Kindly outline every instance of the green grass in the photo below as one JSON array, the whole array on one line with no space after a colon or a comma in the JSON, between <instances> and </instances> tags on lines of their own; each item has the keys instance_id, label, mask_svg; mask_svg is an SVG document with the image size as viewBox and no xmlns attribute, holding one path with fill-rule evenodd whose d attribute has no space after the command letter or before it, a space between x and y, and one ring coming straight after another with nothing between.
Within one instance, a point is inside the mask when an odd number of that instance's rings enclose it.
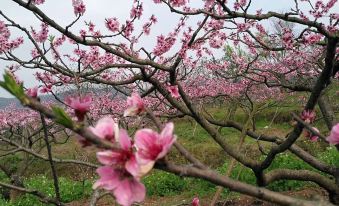
<instances>
[{"instance_id":1,"label":"green grass","mask_svg":"<svg viewBox=\"0 0 339 206\"><path fill-rule=\"evenodd\" d=\"M69 178L60 177L59 180L60 193L62 202L66 203L85 198L88 198L92 192L92 185L94 180L87 180L83 182L79 182L68 179ZM35 177L24 179L24 187L31 189L36 189L42 192L49 197L54 197L55 195L53 183L53 180L43 175L40 175ZM4 205L13 206L26 206L30 205L39 206L45 206L46 204L40 202L36 196L28 194L23 194L25 195L20 196L16 199L8 203L4 198L0 198L0 206ZM1 176L3 179L4 177L2 174Z\"/></svg>"},{"instance_id":2,"label":"green grass","mask_svg":"<svg viewBox=\"0 0 339 206\"><path fill-rule=\"evenodd\" d=\"M329 147L327 147L325 151L319 155L319 159L325 162L330 165L337 167L339 167L339 153L337 149L333 146Z\"/></svg>"},{"instance_id":3,"label":"green grass","mask_svg":"<svg viewBox=\"0 0 339 206\"><path fill-rule=\"evenodd\" d=\"M180 177L166 172L155 170L152 174L144 178L143 182L144 182L149 196L158 196L162 197L167 196L183 195L189 197L197 195L203 198L208 198L215 193L216 189L215 185L204 180L192 178ZM299 169L311 169L311 167L291 154L284 154L278 155L276 159L266 172L281 168L298 170ZM269 185L268 188L275 191L280 191L299 190L306 187L315 186L317 185L309 182L297 181L290 180L292 181L276 181ZM231 178L249 184L254 185L256 184L256 180L255 176L251 170L239 164L237 164L234 168L231 174ZM226 162L216 169L221 174L225 174L229 165L229 161ZM236 194L225 188L221 197L226 198L236 196ZM330 161L337 161L333 155Z\"/></svg>"},{"instance_id":4,"label":"green grass","mask_svg":"<svg viewBox=\"0 0 339 206\"><path fill-rule=\"evenodd\" d=\"M209 194L213 194L215 191L215 185L206 181L198 179L192 178L182 177L169 173L163 171L155 170L149 175L143 179L143 184L144 183L147 189L147 194L150 196L158 196L162 197L167 196L183 195L189 197L196 195L205 196Z\"/></svg>"}]
</instances>

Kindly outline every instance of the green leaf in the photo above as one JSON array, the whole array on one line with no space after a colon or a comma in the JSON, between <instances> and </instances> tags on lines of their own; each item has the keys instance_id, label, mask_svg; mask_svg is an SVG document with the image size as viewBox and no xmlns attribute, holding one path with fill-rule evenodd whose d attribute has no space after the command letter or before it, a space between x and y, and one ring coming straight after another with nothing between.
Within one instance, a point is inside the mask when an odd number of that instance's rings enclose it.
<instances>
[{"instance_id":1,"label":"green leaf","mask_svg":"<svg viewBox=\"0 0 339 206\"><path fill-rule=\"evenodd\" d=\"M54 35L49 35L49 36L48 40L52 43L54 41L55 37Z\"/></svg>"},{"instance_id":2,"label":"green leaf","mask_svg":"<svg viewBox=\"0 0 339 206\"><path fill-rule=\"evenodd\" d=\"M72 119L71 118L62 108L58 107L52 107L53 112L56 118L56 120L55 121L60 124L64 126L69 128L72 127L73 123Z\"/></svg>"},{"instance_id":3,"label":"green leaf","mask_svg":"<svg viewBox=\"0 0 339 206\"><path fill-rule=\"evenodd\" d=\"M22 84L17 84L17 83L14 78L10 73L6 71L4 75L3 74L4 81L2 81L0 82L0 86L2 87L19 99L22 100L25 96L24 90Z\"/></svg>"}]
</instances>

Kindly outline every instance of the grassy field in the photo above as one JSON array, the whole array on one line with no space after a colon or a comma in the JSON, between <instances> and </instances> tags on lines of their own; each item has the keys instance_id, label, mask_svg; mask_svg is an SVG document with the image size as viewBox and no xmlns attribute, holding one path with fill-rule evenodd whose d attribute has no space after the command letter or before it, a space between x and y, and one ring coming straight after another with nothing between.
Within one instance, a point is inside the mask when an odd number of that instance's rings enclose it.
<instances>
[{"instance_id":1,"label":"grassy field","mask_svg":"<svg viewBox=\"0 0 339 206\"><path fill-rule=\"evenodd\" d=\"M147 189L148 196L146 201L147 205L165 205L177 205L183 203L189 203L194 196L198 196L206 203L211 199L216 189L215 185L202 180L180 177L162 171L154 170L152 173L143 179ZM230 161L229 157L208 135L202 128L193 121L186 118L174 120L175 124L175 132L178 137L178 141L203 162L216 169L221 173L225 173ZM92 183L96 180L95 170L84 167L77 167L67 164L57 164L57 172L60 177L60 185L62 201L67 202L77 201L73 205L83 205L90 197ZM288 123L291 118L290 111L300 112L296 107L283 107L278 110L274 109L268 109L256 117L256 132L260 134L264 133L270 135L285 136L292 128ZM32 165L26 170L24 183L26 187L38 189L51 196L54 194L53 185L51 174L48 163L41 160L32 161ZM321 142L313 143L301 136L296 144L328 163L334 165L339 166L339 153L332 147L327 147L327 145ZM72 158L87 161L96 162L95 149L91 148L83 150L74 140L70 140L69 144L60 145L53 148L54 152L58 158ZM272 170L278 168L301 169L313 169L289 153L279 155L268 170ZM303 190L309 188L317 188L316 185L308 182L292 181L279 181L270 185L269 188L275 191ZM252 171L238 164L232 172L231 177L250 184L255 184L255 178ZM7 202L2 198L0 198L0 205L19 206L35 205L37 206L44 205L31 195L24 195L11 202ZM255 140L246 137L243 151L246 155L260 159L264 157L258 150L258 146ZM224 128L220 131L224 137L226 142L236 146L239 141L240 132L234 129L228 128ZM23 157L19 155L10 156L5 160L14 167L19 167ZM188 164L179 154L174 148L169 155L169 159L184 164ZM240 198L240 195L225 189L222 194L222 199ZM222 119L225 112L219 109L211 108L208 111L217 119ZM241 123L245 120L244 112L237 110L234 120ZM316 126L322 131L326 131L321 120L316 122ZM4 174L0 174L0 181L9 181ZM112 198L108 197L103 200L106 204L112 202ZM263 147L268 150L271 144L263 144ZM273 116L277 117L272 121Z\"/></svg>"}]
</instances>

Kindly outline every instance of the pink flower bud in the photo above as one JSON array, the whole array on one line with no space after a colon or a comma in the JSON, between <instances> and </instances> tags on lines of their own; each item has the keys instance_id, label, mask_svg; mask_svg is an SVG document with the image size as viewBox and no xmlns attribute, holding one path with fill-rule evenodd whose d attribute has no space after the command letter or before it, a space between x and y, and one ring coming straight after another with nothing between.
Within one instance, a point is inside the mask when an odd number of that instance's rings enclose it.
<instances>
[{"instance_id":1,"label":"pink flower bud","mask_svg":"<svg viewBox=\"0 0 339 206\"><path fill-rule=\"evenodd\" d=\"M87 112L89 111L91 102L92 102L92 98L89 96L85 96L83 97L67 97L65 100L66 104L72 108L74 109L75 114L79 121L83 121Z\"/></svg>"},{"instance_id":2,"label":"pink flower bud","mask_svg":"<svg viewBox=\"0 0 339 206\"><path fill-rule=\"evenodd\" d=\"M192 201L192 206L200 206L200 202L199 204L200 201L198 197L194 197Z\"/></svg>"},{"instance_id":3,"label":"pink flower bud","mask_svg":"<svg viewBox=\"0 0 339 206\"><path fill-rule=\"evenodd\" d=\"M316 116L316 113L314 111L310 110L304 110L301 115L302 120L303 120L307 123L311 123L315 120Z\"/></svg>"},{"instance_id":4,"label":"pink flower bud","mask_svg":"<svg viewBox=\"0 0 339 206\"><path fill-rule=\"evenodd\" d=\"M115 18L108 18L107 20L106 18L106 22L105 24L108 29L113 32L117 32L119 29L119 23L117 19Z\"/></svg>"},{"instance_id":5,"label":"pink flower bud","mask_svg":"<svg viewBox=\"0 0 339 206\"><path fill-rule=\"evenodd\" d=\"M172 96L172 97L177 98L181 97L180 96L179 92L178 87L177 85L171 85L173 86L168 86L168 88L167 88L170 93Z\"/></svg>"},{"instance_id":6,"label":"pink flower bud","mask_svg":"<svg viewBox=\"0 0 339 206\"><path fill-rule=\"evenodd\" d=\"M35 87L27 89L26 94L31 97L33 98L37 98L38 91L38 87Z\"/></svg>"},{"instance_id":7,"label":"pink flower bud","mask_svg":"<svg viewBox=\"0 0 339 206\"><path fill-rule=\"evenodd\" d=\"M97 122L95 127L89 127L90 130L97 136L102 139L109 140L107 141L115 142L118 135L118 126L112 118L108 117L104 117Z\"/></svg>"},{"instance_id":8,"label":"pink flower bud","mask_svg":"<svg viewBox=\"0 0 339 206\"><path fill-rule=\"evenodd\" d=\"M145 111L145 106L143 102L141 97L136 93L132 93L131 97L128 97L127 100L127 104L128 108L125 110L124 114L125 118L127 116L131 116L138 115L143 112Z\"/></svg>"},{"instance_id":9,"label":"pink flower bud","mask_svg":"<svg viewBox=\"0 0 339 206\"><path fill-rule=\"evenodd\" d=\"M306 130L305 133L305 137L309 138L312 142L316 142L317 141L319 137L311 132L312 131ZM319 131L316 127L312 127L315 131L319 133Z\"/></svg>"},{"instance_id":10,"label":"pink flower bud","mask_svg":"<svg viewBox=\"0 0 339 206\"><path fill-rule=\"evenodd\" d=\"M72 3L74 9L74 13L77 17L78 13L79 15L83 15L86 10L86 9L85 5L82 0L73 0Z\"/></svg>"}]
</instances>

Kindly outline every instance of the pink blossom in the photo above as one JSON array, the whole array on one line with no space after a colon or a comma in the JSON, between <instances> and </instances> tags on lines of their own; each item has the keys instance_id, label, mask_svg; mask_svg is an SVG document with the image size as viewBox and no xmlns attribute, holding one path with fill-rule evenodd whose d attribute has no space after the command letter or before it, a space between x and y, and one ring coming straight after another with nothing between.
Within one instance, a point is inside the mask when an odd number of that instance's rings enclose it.
<instances>
[{"instance_id":1,"label":"pink blossom","mask_svg":"<svg viewBox=\"0 0 339 206\"><path fill-rule=\"evenodd\" d=\"M158 56L159 56L165 53L171 49L171 48L174 44L176 40L173 36L172 38L171 36L166 38L162 35L161 35L157 37L157 44L153 51L154 54Z\"/></svg>"},{"instance_id":2,"label":"pink blossom","mask_svg":"<svg viewBox=\"0 0 339 206\"><path fill-rule=\"evenodd\" d=\"M113 168L109 166L98 167L97 172L101 178L94 183L93 189L102 188L112 192L114 195L118 203L124 206L129 206L136 202L140 202L144 200L146 194L146 190L143 184L138 180L132 177L123 170L117 168Z\"/></svg>"},{"instance_id":3,"label":"pink blossom","mask_svg":"<svg viewBox=\"0 0 339 206\"><path fill-rule=\"evenodd\" d=\"M105 165L113 166L121 168L123 168L130 174L134 177L138 177L139 173L139 166L136 160L136 157L133 150L134 149L130 138L127 133L127 131L122 129L119 134L119 142L121 149L122 150L117 151L105 150L107 151L97 152L97 158L99 162Z\"/></svg>"},{"instance_id":4,"label":"pink blossom","mask_svg":"<svg viewBox=\"0 0 339 206\"><path fill-rule=\"evenodd\" d=\"M250 26L250 24L248 23L237 23L238 32L242 32L248 30Z\"/></svg>"},{"instance_id":5,"label":"pink blossom","mask_svg":"<svg viewBox=\"0 0 339 206\"><path fill-rule=\"evenodd\" d=\"M173 123L167 123L166 125L160 134L150 129L142 129L137 131L135 135L135 142L137 149L137 157L138 161L142 164L147 164L147 163L155 161L162 158L167 154L170 149L170 148L175 141L176 139L173 133L174 126Z\"/></svg>"},{"instance_id":6,"label":"pink blossom","mask_svg":"<svg viewBox=\"0 0 339 206\"><path fill-rule=\"evenodd\" d=\"M112 118L108 117L104 117L97 122L95 127L89 127L90 130L97 136L102 139L105 139L109 141L115 142L115 139L118 133L118 126L117 124Z\"/></svg>"},{"instance_id":7,"label":"pink blossom","mask_svg":"<svg viewBox=\"0 0 339 206\"><path fill-rule=\"evenodd\" d=\"M42 4L46 1L44 0L33 0L32 3L38 5Z\"/></svg>"},{"instance_id":8,"label":"pink blossom","mask_svg":"<svg viewBox=\"0 0 339 206\"><path fill-rule=\"evenodd\" d=\"M118 203L124 206L129 206L135 202L140 202L144 200L145 196L146 190L143 184L139 180L139 165L136 159L134 147L132 141L128 135L126 130L120 130L118 139L119 143L121 149L113 151L109 150L100 152L97 153L97 157L100 163L104 164L105 166L98 168L97 171L100 177L93 186L94 189L99 187L107 190L113 193Z\"/></svg>"},{"instance_id":9,"label":"pink blossom","mask_svg":"<svg viewBox=\"0 0 339 206\"><path fill-rule=\"evenodd\" d=\"M309 44L314 44L320 41L322 37L321 35L317 34L312 34L308 35L305 39L305 42Z\"/></svg>"},{"instance_id":10,"label":"pink blossom","mask_svg":"<svg viewBox=\"0 0 339 206\"><path fill-rule=\"evenodd\" d=\"M82 0L72 0L72 4L74 9L74 13L77 17L78 13L79 15L83 15L86 10L85 4L84 4Z\"/></svg>"},{"instance_id":11,"label":"pink blossom","mask_svg":"<svg viewBox=\"0 0 339 206\"><path fill-rule=\"evenodd\" d=\"M316 116L316 113L314 111L310 110L304 110L301 115L302 120L303 120L307 123L311 123L315 120Z\"/></svg>"},{"instance_id":12,"label":"pink blossom","mask_svg":"<svg viewBox=\"0 0 339 206\"><path fill-rule=\"evenodd\" d=\"M28 88L26 92L27 95L33 98L36 98L38 93L38 87L34 87L32 88Z\"/></svg>"},{"instance_id":13,"label":"pink blossom","mask_svg":"<svg viewBox=\"0 0 339 206\"><path fill-rule=\"evenodd\" d=\"M330 18L331 18L335 20L339 20L339 13L332 13L331 15L330 13Z\"/></svg>"},{"instance_id":14,"label":"pink blossom","mask_svg":"<svg viewBox=\"0 0 339 206\"><path fill-rule=\"evenodd\" d=\"M154 24L158 21L157 20L156 16L152 14L152 16L150 18L150 22Z\"/></svg>"},{"instance_id":15,"label":"pink blossom","mask_svg":"<svg viewBox=\"0 0 339 206\"><path fill-rule=\"evenodd\" d=\"M217 20L213 19L208 22L208 26L212 28L212 29L219 30L217 29L222 29L222 28L224 25L225 21L221 20Z\"/></svg>"},{"instance_id":16,"label":"pink blossom","mask_svg":"<svg viewBox=\"0 0 339 206\"><path fill-rule=\"evenodd\" d=\"M126 36L126 37L130 37L130 36L134 30L134 27L133 22L129 21L126 21L126 25L123 30L123 31Z\"/></svg>"},{"instance_id":17,"label":"pink blossom","mask_svg":"<svg viewBox=\"0 0 339 206\"><path fill-rule=\"evenodd\" d=\"M11 49L9 41L8 41L11 34L5 23L6 22L0 21L0 54L10 49Z\"/></svg>"},{"instance_id":18,"label":"pink blossom","mask_svg":"<svg viewBox=\"0 0 339 206\"><path fill-rule=\"evenodd\" d=\"M200 202L199 204L200 201L198 197L194 197L192 201L192 206L200 206Z\"/></svg>"},{"instance_id":19,"label":"pink blossom","mask_svg":"<svg viewBox=\"0 0 339 206\"><path fill-rule=\"evenodd\" d=\"M86 30L82 29L81 28L80 32L79 32L82 38L85 38L87 34Z\"/></svg>"},{"instance_id":20,"label":"pink blossom","mask_svg":"<svg viewBox=\"0 0 339 206\"><path fill-rule=\"evenodd\" d=\"M233 7L237 12L239 10L241 5L237 2L235 2Z\"/></svg>"},{"instance_id":21,"label":"pink blossom","mask_svg":"<svg viewBox=\"0 0 339 206\"><path fill-rule=\"evenodd\" d=\"M311 132L312 131L306 130L305 135L305 137L309 138L312 142L316 142L317 141L319 137ZM319 131L316 127L312 127L313 129L314 130L319 133Z\"/></svg>"},{"instance_id":22,"label":"pink blossom","mask_svg":"<svg viewBox=\"0 0 339 206\"><path fill-rule=\"evenodd\" d=\"M247 3L247 0L239 0L239 4L243 7L245 7Z\"/></svg>"},{"instance_id":23,"label":"pink blossom","mask_svg":"<svg viewBox=\"0 0 339 206\"><path fill-rule=\"evenodd\" d=\"M117 32L119 29L119 23L117 19L115 18L108 18L107 20L106 18L106 22L105 24L108 29L113 32Z\"/></svg>"},{"instance_id":24,"label":"pink blossom","mask_svg":"<svg viewBox=\"0 0 339 206\"><path fill-rule=\"evenodd\" d=\"M186 0L171 0L169 1L172 5L172 6L176 7L185 6L188 1Z\"/></svg>"},{"instance_id":25,"label":"pink blossom","mask_svg":"<svg viewBox=\"0 0 339 206\"><path fill-rule=\"evenodd\" d=\"M118 203L124 206L129 206L133 204L135 202L142 202L145 198L146 193L146 189L144 185L141 182L134 178L125 178L120 181L118 185L115 189L114 192L114 196L115 196Z\"/></svg>"},{"instance_id":26,"label":"pink blossom","mask_svg":"<svg viewBox=\"0 0 339 206\"><path fill-rule=\"evenodd\" d=\"M171 85L173 86L168 86L167 88L170 93L172 96L172 97L177 98L181 97L180 96L178 89L178 86L176 85Z\"/></svg>"},{"instance_id":27,"label":"pink blossom","mask_svg":"<svg viewBox=\"0 0 339 206\"><path fill-rule=\"evenodd\" d=\"M339 144L339 123L338 123L334 126L333 126L331 131L330 136L329 136L325 139L331 144L335 145Z\"/></svg>"},{"instance_id":28,"label":"pink blossom","mask_svg":"<svg viewBox=\"0 0 339 206\"><path fill-rule=\"evenodd\" d=\"M283 28L283 32L284 32L282 36L283 43L284 45L287 49L291 49L293 46L293 34L291 30L292 29L287 28Z\"/></svg>"},{"instance_id":29,"label":"pink blossom","mask_svg":"<svg viewBox=\"0 0 339 206\"><path fill-rule=\"evenodd\" d=\"M132 116L137 115L145 111L145 106L143 102L141 97L136 93L132 93L131 97L127 97L127 104L128 108L125 110L124 114L125 118L127 116Z\"/></svg>"},{"instance_id":30,"label":"pink blossom","mask_svg":"<svg viewBox=\"0 0 339 206\"><path fill-rule=\"evenodd\" d=\"M104 189L107 190L112 190L116 188L119 183L119 176L118 171L109 166L103 166L101 167L100 167L95 171L99 174L100 178L100 179L95 182L93 186L93 189L95 189L99 187Z\"/></svg>"},{"instance_id":31,"label":"pink blossom","mask_svg":"<svg viewBox=\"0 0 339 206\"><path fill-rule=\"evenodd\" d=\"M93 32L94 32L95 26L95 24L94 23L90 21L88 24L88 31Z\"/></svg>"},{"instance_id":32,"label":"pink blossom","mask_svg":"<svg viewBox=\"0 0 339 206\"><path fill-rule=\"evenodd\" d=\"M214 0L206 0L205 2L205 6L204 7L208 9L214 4Z\"/></svg>"},{"instance_id":33,"label":"pink blossom","mask_svg":"<svg viewBox=\"0 0 339 206\"><path fill-rule=\"evenodd\" d=\"M151 24L147 23L143 25L143 32L147 35L151 34L150 33L150 25Z\"/></svg>"},{"instance_id":34,"label":"pink blossom","mask_svg":"<svg viewBox=\"0 0 339 206\"><path fill-rule=\"evenodd\" d=\"M260 33L261 34L266 34L266 31L264 27L262 27L264 26L260 24L256 24L256 28Z\"/></svg>"},{"instance_id":35,"label":"pink blossom","mask_svg":"<svg viewBox=\"0 0 339 206\"><path fill-rule=\"evenodd\" d=\"M131 19L136 18L140 19L140 18L142 15L143 10L143 6L142 3L140 4L139 5L135 7L133 5L133 7L130 12L130 15Z\"/></svg>"},{"instance_id":36,"label":"pink blossom","mask_svg":"<svg viewBox=\"0 0 339 206\"><path fill-rule=\"evenodd\" d=\"M36 58L40 56L40 55L39 51L35 48L31 50L31 54L32 58Z\"/></svg>"},{"instance_id":37,"label":"pink blossom","mask_svg":"<svg viewBox=\"0 0 339 206\"><path fill-rule=\"evenodd\" d=\"M210 46L213 48L218 48L222 47L224 42L222 42L224 41L218 38L214 37L215 38L210 38L209 41Z\"/></svg>"},{"instance_id":38,"label":"pink blossom","mask_svg":"<svg viewBox=\"0 0 339 206\"><path fill-rule=\"evenodd\" d=\"M60 36L62 37L56 38L56 39L53 43L54 46L58 47L62 45L65 41L66 40L66 36L64 35Z\"/></svg>"},{"instance_id":39,"label":"pink blossom","mask_svg":"<svg viewBox=\"0 0 339 206\"><path fill-rule=\"evenodd\" d=\"M77 96L75 97L67 97L65 100L66 104L67 104L72 108L74 109L75 114L79 121L83 121L85 117L85 114L89 111L91 102L92 102L92 98L90 96L86 96L82 97Z\"/></svg>"},{"instance_id":40,"label":"pink blossom","mask_svg":"<svg viewBox=\"0 0 339 206\"><path fill-rule=\"evenodd\" d=\"M23 45L24 40L23 37L19 37L15 39L10 42L10 46L12 50L13 49L18 48L22 43Z\"/></svg>"},{"instance_id":41,"label":"pink blossom","mask_svg":"<svg viewBox=\"0 0 339 206\"><path fill-rule=\"evenodd\" d=\"M36 41L42 43L46 41L48 37L48 31L49 33L48 24L44 23L41 24L41 30L37 33L33 28L32 30L32 34L35 40Z\"/></svg>"},{"instance_id":42,"label":"pink blossom","mask_svg":"<svg viewBox=\"0 0 339 206\"><path fill-rule=\"evenodd\" d=\"M49 85L43 86L41 90L40 88L40 92L43 93L47 93L52 92L52 86L50 83Z\"/></svg>"},{"instance_id":43,"label":"pink blossom","mask_svg":"<svg viewBox=\"0 0 339 206\"><path fill-rule=\"evenodd\" d=\"M5 23L6 22L0 21L0 54L9 50L14 49L18 47L23 43L24 39L21 37L19 37L14 40L10 41L10 39L9 39L11 34L8 28Z\"/></svg>"}]
</instances>

